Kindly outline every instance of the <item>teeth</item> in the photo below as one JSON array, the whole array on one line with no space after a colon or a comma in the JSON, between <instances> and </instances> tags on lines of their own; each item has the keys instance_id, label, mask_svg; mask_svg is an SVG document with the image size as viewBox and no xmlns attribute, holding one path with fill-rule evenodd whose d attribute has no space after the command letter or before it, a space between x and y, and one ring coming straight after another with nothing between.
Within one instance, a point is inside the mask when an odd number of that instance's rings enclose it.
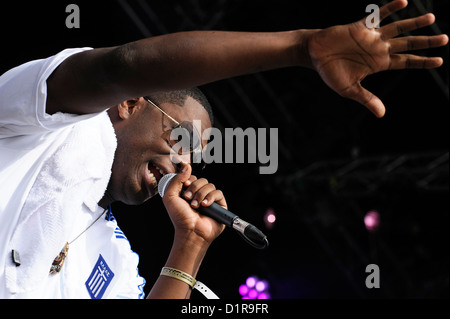
<instances>
[{"instance_id":1,"label":"teeth","mask_svg":"<svg viewBox=\"0 0 450 319\"><path fill-rule=\"evenodd\" d=\"M154 186L156 187L157 185L157 181L155 177L151 171L149 170L148 172L151 180Z\"/></svg>"},{"instance_id":2,"label":"teeth","mask_svg":"<svg viewBox=\"0 0 450 319\"><path fill-rule=\"evenodd\" d=\"M155 169L163 176L165 175L164 171L160 168L152 164L150 165Z\"/></svg>"}]
</instances>

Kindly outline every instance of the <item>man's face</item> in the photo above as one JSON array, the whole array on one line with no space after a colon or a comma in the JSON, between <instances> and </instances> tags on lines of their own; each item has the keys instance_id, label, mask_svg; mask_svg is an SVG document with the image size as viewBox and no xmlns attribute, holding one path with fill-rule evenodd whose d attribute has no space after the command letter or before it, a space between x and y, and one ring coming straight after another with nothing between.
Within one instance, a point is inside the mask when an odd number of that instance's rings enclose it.
<instances>
[{"instance_id":1,"label":"man's face","mask_svg":"<svg viewBox=\"0 0 450 319\"><path fill-rule=\"evenodd\" d=\"M169 118L142 98L132 103L124 102L118 108L119 117L117 121L113 121L118 143L112 168L112 173L108 188L109 194L116 200L131 205L141 204L157 194L157 183L163 174L178 172L178 166L171 161L171 144L168 143L171 131L175 125ZM183 106L169 103L158 105L162 110L179 122L201 120L201 126L196 128L200 134L211 125L207 112L195 99L188 97ZM190 162L190 154L177 157L185 162ZM201 141L205 147L206 141Z\"/></svg>"}]
</instances>

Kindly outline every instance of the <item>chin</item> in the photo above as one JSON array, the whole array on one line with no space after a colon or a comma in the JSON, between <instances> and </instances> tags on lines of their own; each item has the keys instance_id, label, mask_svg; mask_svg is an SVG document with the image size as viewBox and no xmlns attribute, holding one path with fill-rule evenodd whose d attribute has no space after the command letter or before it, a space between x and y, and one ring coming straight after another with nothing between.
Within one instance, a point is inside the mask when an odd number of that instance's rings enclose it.
<instances>
[{"instance_id":1,"label":"chin","mask_svg":"<svg viewBox=\"0 0 450 319\"><path fill-rule=\"evenodd\" d=\"M143 192L135 194L136 195L130 198L131 197L129 197L122 201L125 204L133 206L137 206L142 204L146 202L157 195L158 193L156 189L155 191L149 192Z\"/></svg>"},{"instance_id":2,"label":"chin","mask_svg":"<svg viewBox=\"0 0 450 319\"><path fill-rule=\"evenodd\" d=\"M145 185L138 185L131 187L127 187L123 183L121 188L116 186L114 189L111 189L113 197L118 201L126 205L132 206L136 206L140 205L144 203L158 194L157 188L149 190Z\"/></svg>"}]
</instances>

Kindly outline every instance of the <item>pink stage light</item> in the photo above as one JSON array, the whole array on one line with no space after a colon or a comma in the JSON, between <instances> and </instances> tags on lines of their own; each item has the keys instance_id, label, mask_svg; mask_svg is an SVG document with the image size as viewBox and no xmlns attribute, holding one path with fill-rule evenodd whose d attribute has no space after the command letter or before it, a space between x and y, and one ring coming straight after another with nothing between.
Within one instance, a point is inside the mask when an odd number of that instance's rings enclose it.
<instances>
[{"instance_id":1,"label":"pink stage light","mask_svg":"<svg viewBox=\"0 0 450 319\"><path fill-rule=\"evenodd\" d=\"M271 208L268 208L264 217L264 221L267 229L271 229L273 228L277 218L276 217L275 211Z\"/></svg>"},{"instance_id":2,"label":"pink stage light","mask_svg":"<svg viewBox=\"0 0 450 319\"><path fill-rule=\"evenodd\" d=\"M364 220L365 225L368 231L373 233L377 231L380 225L380 217L379 212L375 210L371 210L365 215Z\"/></svg>"},{"instance_id":3,"label":"pink stage light","mask_svg":"<svg viewBox=\"0 0 450 319\"><path fill-rule=\"evenodd\" d=\"M266 290L266 287L267 285L265 281L258 281L255 286L255 287L258 292L262 292Z\"/></svg>"},{"instance_id":4,"label":"pink stage light","mask_svg":"<svg viewBox=\"0 0 450 319\"><path fill-rule=\"evenodd\" d=\"M248 288L253 288L256 284L256 278L252 277L248 277L246 281L246 284Z\"/></svg>"}]
</instances>

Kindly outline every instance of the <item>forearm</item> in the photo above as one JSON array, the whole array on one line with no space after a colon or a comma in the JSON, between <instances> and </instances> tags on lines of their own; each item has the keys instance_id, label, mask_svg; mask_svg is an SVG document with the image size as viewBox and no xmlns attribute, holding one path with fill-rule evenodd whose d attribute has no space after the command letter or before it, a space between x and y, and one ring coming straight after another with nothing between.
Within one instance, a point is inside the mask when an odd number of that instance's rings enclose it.
<instances>
[{"instance_id":1,"label":"forearm","mask_svg":"<svg viewBox=\"0 0 450 319\"><path fill-rule=\"evenodd\" d=\"M196 277L203 259L209 246L209 244L200 239L192 238L196 236L175 236L174 243L165 266L180 270L194 277ZM159 277L152 288L147 298L152 299L185 299L190 297L191 289L187 284L179 280L170 277L160 276Z\"/></svg>"},{"instance_id":2,"label":"forearm","mask_svg":"<svg viewBox=\"0 0 450 319\"><path fill-rule=\"evenodd\" d=\"M204 31L183 32L145 39L125 45L121 50L125 50L129 56L130 80L134 77L136 80L130 89L135 89L134 95L139 96L152 90L170 90L188 88L235 76L297 65L309 65L309 57L304 46L311 31L299 30L295 31L263 33Z\"/></svg>"},{"instance_id":3,"label":"forearm","mask_svg":"<svg viewBox=\"0 0 450 319\"><path fill-rule=\"evenodd\" d=\"M212 31L202 31L182 32L144 39L117 47L92 50L75 55L66 60L54 73L48 82L49 97L47 103L47 109L50 114L60 111L81 114L98 112L118 104L127 99L144 96L157 91L167 91L194 87L219 80L240 75L297 65L309 67L310 63L307 47L308 36L315 30L299 30L294 31L261 33Z\"/></svg>"}]
</instances>

